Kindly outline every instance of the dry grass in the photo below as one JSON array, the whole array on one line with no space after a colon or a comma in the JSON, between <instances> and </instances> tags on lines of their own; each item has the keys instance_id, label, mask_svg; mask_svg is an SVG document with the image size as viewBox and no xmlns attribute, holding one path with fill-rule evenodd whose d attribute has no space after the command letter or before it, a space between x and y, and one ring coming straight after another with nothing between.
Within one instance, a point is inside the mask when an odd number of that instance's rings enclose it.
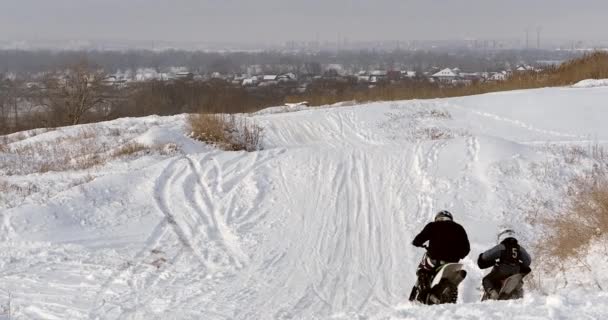
<instances>
[{"instance_id":1,"label":"dry grass","mask_svg":"<svg viewBox=\"0 0 608 320\"><path fill-rule=\"evenodd\" d=\"M71 136L69 137L60 137L50 141L34 142L11 147L8 151L8 156L0 164L0 170L5 171L8 175L17 174L21 174L42 173L52 171L61 171L86 169L104 163L104 154L108 149L107 145L93 143L86 137Z\"/></svg>"},{"instance_id":2,"label":"dry grass","mask_svg":"<svg viewBox=\"0 0 608 320\"><path fill-rule=\"evenodd\" d=\"M149 149L148 147L142 144L135 142L129 142L125 144L112 151L112 156L116 158L121 157L128 156Z\"/></svg>"},{"instance_id":3,"label":"dry grass","mask_svg":"<svg viewBox=\"0 0 608 320\"><path fill-rule=\"evenodd\" d=\"M595 239L608 233L608 170L597 167L593 171L584 176L577 179L573 182L569 202L564 211L556 218L544 218L539 221L546 227L547 233L538 247L540 255L560 260L575 258Z\"/></svg>"},{"instance_id":4,"label":"dry grass","mask_svg":"<svg viewBox=\"0 0 608 320\"><path fill-rule=\"evenodd\" d=\"M554 151L562 157L567 164L578 165L587 160L593 162L593 169L574 179L570 184L556 214L543 214L531 221L541 226L546 231L537 246L537 252L541 258L551 261L562 261L568 259L581 259L586 251L585 249L597 238L608 235L608 152L601 146L597 144L585 148L579 146L561 147Z\"/></svg>"},{"instance_id":5,"label":"dry grass","mask_svg":"<svg viewBox=\"0 0 608 320\"><path fill-rule=\"evenodd\" d=\"M5 136L0 136L0 152L7 152L8 150L8 142Z\"/></svg>"},{"instance_id":6,"label":"dry grass","mask_svg":"<svg viewBox=\"0 0 608 320\"><path fill-rule=\"evenodd\" d=\"M548 146L549 150L562 160L541 165L544 169L540 170L544 181L551 183L547 187L563 188L563 196L556 201L538 196L531 199L532 206L536 208L530 212L529 221L538 232L538 240L534 245L534 266L533 276L528 283L532 288L548 293L559 287L573 283L586 286L591 285L602 287L594 275L597 271L592 261L599 250L608 255L608 247L600 245L608 238L608 159L604 148L596 144L590 147L570 146ZM574 168L582 166L587 167L592 164L593 169L578 175L564 186L561 182L561 176L558 172L562 170L564 163ZM588 272L590 276L581 278L579 274ZM572 273L573 268L577 270L576 274Z\"/></svg>"},{"instance_id":7,"label":"dry grass","mask_svg":"<svg viewBox=\"0 0 608 320\"><path fill-rule=\"evenodd\" d=\"M342 84L326 85L320 89L300 95L287 97L286 102L308 101L313 106L331 104L341 101L353 100L360 102L383 101L456 97L494 92L571 85L579 81L587 79L599 79L608 78L608 52L594 52L564 63L557 67L550 67L541 72L528 72L516 73L505 81L493 82L480 82L467 86L443 87L434 83L420 82L378 86L366 89L349 87Z\"/></svg>"},{"instance_id":8,"label":"dry grass","mask_svg":"<svg viewBox=\"0 0 608 320\"><path fill-rule=\"evenodd\" d=\"M188 120L191 137L216 146L224 150L231 151L245 150L250 152L261 149L261 143L263 136L263 129L255 124L250 119L240 118L234 115L218 114L194 114L189 116Z\"/></svg>"},{"instance_id":9,"label":"dry grass","mask_svg":"<svg viewBox=\"0 0 608 320\"><path fill-rule=\"evenodd\" d=\"M15 201L19 201L19 199L23 199L35 193L40 192L40 190L38 186L31 182L13 183L4 180L0 178L0 208L10 208Z\"/></svg>"},{"instance_id":10,"label":"dry grass","mask_svg":"<svg viewBox=\"0 0 608 320\"><path fill-rule=\"evenodd\" d=\"M433 127L428 127L426 128L422 128L416 131L415 136L420 139L429 140L437 140L450 139L454 138L453 133L447 129L443 128Z\"/></svg>"},{"instance_id":11,"label":"dry grass","mask_svg":"<svg viewBox=\"0 0 608 320\"><path fill-rule=\"evenodd\" d=\"M35 173L56 172L87 169L105 164L109 161L143 152L147 153L156 152L161 155L172 155L179 149L175 144L170 144L155 146L148 146L132 141L121 144L118 140L120 135L111 130L105 139L100 139L99 133L92 128L78 130L76 134L57 137L52 139L4 145L3 151L0 155L0 172L9 175L23 175ZM109 141L107 137L113 137Z\"/></svg>"}]
</instances>

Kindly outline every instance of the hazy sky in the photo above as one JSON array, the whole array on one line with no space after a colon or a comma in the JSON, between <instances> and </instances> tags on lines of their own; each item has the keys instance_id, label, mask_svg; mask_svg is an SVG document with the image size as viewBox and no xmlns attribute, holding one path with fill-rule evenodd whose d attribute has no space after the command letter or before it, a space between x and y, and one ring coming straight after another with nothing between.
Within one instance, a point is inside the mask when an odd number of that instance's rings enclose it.
<instances>
[{"instance_id":1,"label":"hazy sky","mask_svg":"<svg viewBox=\"0 0 608 320\"><path fill-rule=\"evenodd\" d=\"M608 1L604 0L0 0L0 40L31 39L78 39L139 40L274 42L289 40L333 40L346 37L351 40L393 40L483 38L524 38L524 29L529 26L533 30L539 25L543 26L543 38L597 40L608 40Z\"/></svg>"}]
</instances>

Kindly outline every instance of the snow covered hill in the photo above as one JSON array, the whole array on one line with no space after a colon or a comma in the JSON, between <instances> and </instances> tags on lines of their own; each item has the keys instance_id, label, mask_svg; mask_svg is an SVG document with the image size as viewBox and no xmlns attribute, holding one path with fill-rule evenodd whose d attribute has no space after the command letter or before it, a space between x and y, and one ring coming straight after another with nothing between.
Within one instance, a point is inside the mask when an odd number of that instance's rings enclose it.
<instances>
[{"instance_id":1,"label":"snow covered hill","mask_svg":"<svg viewBox=\"0 0 608 320\"><path fill-rule=\"evenodd\" d=\"M538 239L527 218L539 199L558 201L571 177L592 166L584 154L571 152L572 148L608 144L608 87L588 88L557 88L497 93L461 98L373 103L355 106L303 108L295 113L276 108L250 116L265 129L264 152L222 152L185 137L185 116L115 120L111 122L18 134L7 137L0 168L1 203L0 300L6 307L10 291L12 314L16 319L481 319L491 318L535 319L578 318L599 319L608 316L608 294L585 287L586 282L608 281L589 275L580 276L578 289L572 286L546 294L532 288L524 301L479 303L482 273L474 264L478 254L493 244L499 226L515 225L528 245ZM448 209L468 231L473 250L464 263L469 275L461 287L458 305L426 307L406 302L422 251L409 245L414 235L441 209ZM62 150L54 144L86 139L85 147L105 142L102 154L116 155L96 166L54 171L32 169L8 151L33 145ZM125 145L144 146L123 157ZM562 286L554 279L547 280L554 287Z\"/></svg>"}]
</instances>

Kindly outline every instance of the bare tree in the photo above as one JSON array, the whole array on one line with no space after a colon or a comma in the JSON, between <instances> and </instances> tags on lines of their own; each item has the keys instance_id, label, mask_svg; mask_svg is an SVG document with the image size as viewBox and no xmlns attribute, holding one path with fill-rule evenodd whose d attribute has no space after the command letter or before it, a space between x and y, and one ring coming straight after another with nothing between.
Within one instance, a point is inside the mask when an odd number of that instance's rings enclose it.
<instances>
[{"instance_id":1,"label":"bare tree","mask_svg":"<svg viewBox=\"0 0 608 320\"><path fill-rule=\"evenodd\" d=\"M85 61L61 71L49 73L45 78L43 82L44 86L43 92L40 98L40 104L47 107L60 125L75 125L81 123L85 114L102 105L107 102L106 97L107 87L104 82L107 78L106 74L103 70L92 67Z\"/></svg>"},{"instance_id":2,"label":"bare tree","mask_svg":"<svg viewBox=\"0 0 608 320\"><path fill-rule=\"evenodd\" d=\"M8 117L9 110L8 109L8 89L5 81L0 81L0 134L4 134L4 133L8 132L9 128ZM3 78L0 74L0 79Z\"/></svg>"},{"instance_id":3,"label":"bare tree","mask_svg":"<svg viewBox=\"0 0 608 320\"><path fill-rule=\"evenodd\" d=\"M20 116L19 103L21 101L20 96L20 91L21 81L6 79L0 82L0 132L6 133L10 132L20 125L19 120Z\"/></svg>"}]
</instances>

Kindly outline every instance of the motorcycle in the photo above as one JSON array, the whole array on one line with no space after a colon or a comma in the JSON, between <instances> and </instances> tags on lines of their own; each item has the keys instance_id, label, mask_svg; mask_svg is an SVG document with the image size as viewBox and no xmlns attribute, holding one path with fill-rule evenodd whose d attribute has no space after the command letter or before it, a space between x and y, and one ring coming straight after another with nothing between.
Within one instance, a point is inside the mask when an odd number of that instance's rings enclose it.
<instances>
[{"instance_id":1,"label":"motorcycle","mask_svg":"<svg viewBox=\"0 0 608 320\"><path fill-rule=\"evenodd\" d=\"M493 298L489 293L485 292L482 297L482 301L489 300L508 300L519 299L523 298L524 293L523 286L523 279L528 273L517 273L501 281L501 288L497 296Z\"/></svg>"},{"instance_id":2,"label":"motorcycle","mask_svg":"<svg viewBox=\"0 0 608 320\"><path fill-rule=\"evenodd\" d=\"M425 283L420 282L426 280L418 277L417 281L413 288L409 298L410 302L416 300L424 304L430 305L448 303L456 303L458 296L458 286L465 278L467 274L465 270L462 269L463 265L459 263L443 263L435 268L427 290L424 290ZM429 249L425 245L424 249ZM427 259L426 256L422 259Z\"/></svg>"}]
</instances>

